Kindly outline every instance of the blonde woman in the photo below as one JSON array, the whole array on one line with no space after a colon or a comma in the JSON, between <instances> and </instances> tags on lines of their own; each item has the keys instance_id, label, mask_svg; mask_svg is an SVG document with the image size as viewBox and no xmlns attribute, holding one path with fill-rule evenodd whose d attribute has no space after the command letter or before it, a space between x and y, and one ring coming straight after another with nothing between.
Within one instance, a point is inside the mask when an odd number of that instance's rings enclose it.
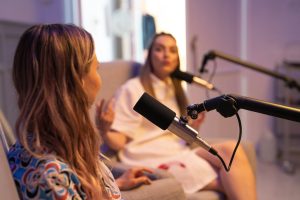
<instances>
[{"instance_id":1,"label":"blonde woman","mask_svg":"<svg viewBox=\"0 0 300 200\"><path fill-rule=\"evenodd\" d=\"M21 198L25 199L122 199L120 189L129 189L143 183L149 183L149 179L141 174L146 168L137 168L126 171L116 182L104 162L99 150L101 140L89 117L89 108L93 103L102 84L100 75L96 72L99 65L95 52L93 40L90 34L83 29L73 25L55 24L47 25L35 25L25 31L20 40L15 53L13 68L13 80L18 96L18 105L21 111L16 124L17 143L12 146L8 154L11 169Z\"/></svg>"}]
</instances>

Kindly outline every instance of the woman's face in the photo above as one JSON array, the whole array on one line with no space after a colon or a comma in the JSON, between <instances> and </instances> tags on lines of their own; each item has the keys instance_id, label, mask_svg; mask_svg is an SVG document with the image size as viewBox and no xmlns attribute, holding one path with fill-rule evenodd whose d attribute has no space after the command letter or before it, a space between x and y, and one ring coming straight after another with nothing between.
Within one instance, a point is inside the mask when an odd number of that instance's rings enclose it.
<instances>
[{"instance_id":1,"label":"woman's face","mask_svg":"<svg viewBox=\"0 0 300 200\"><path fill-rule=\"evenodd\" d=\"M179 63L178 51L177 47L176 42L173 38L167 35L163 35L158 37L157 37L155 41L154 42L152 52L150 56L151 56L152 63L153 67L153 72L156 76L162 80L163 80L169 76L177 67Z\"/></svg>"},{"instance_id":2,"label":"woman's face","mask_svg":"<svg viewBox=\"0 0 300 200\"><path fill-rule=\"evenodd\" d=\"M102 81L100 76L98 72L98 67L99 69L100 64L97 59L96 55L94 55L93 60L91 64L89 72L83 77L83 86L87 95L89 103L89 105L92 105L94 102L100 89L102 85Z\"/></svg>"}]
</instances>

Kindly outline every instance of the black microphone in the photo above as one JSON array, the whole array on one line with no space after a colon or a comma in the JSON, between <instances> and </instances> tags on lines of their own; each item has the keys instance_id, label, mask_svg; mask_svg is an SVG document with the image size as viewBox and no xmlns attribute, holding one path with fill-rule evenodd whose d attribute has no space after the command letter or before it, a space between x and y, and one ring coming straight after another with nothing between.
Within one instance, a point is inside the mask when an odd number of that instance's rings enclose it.
<instances>
[{"instance_id":1,"label":"black microphone","mask_svg":"<svg viewBox=\"0 0 300 200\"><path fill-rule=\"evenodd\" d=\"M185 81L189 83L189 84L194 83L206 88L210 90L217 90L214 86L214 85L210 83L205 80L186 72L181 71L178 69L177 69L170 75L173 77L177 79Z\"/></svg>"},{"instance_id":2,"label":"black microphone","mask_svg":"<svg viewBox=\"0 0 300 200\"><path fill-rule=\"evenodd\" d=\"M178 119L176 116L176 113L145 92L138 101L135 105L133 109L154 124L165 131L167 129L190 144L195 143L202 147L214 155L218 152L214 149L205 141L199 136L198 132L188 125L187 125L185 120Z\"/></svg>"},{"instance_id":3,"label":"black microphone","mask_svg":"<svg viewBox=\"0 0 300 200\"><path fill-rule=\"evenodd\" d=\"M216 58L215 57L215 55L213 51L208 52L207 54L205 54L203 58L201 67L199 71L200 73L204 73L206 71L205 69L206 63L207 65L208 60Z\"/></svg>"}]
</instances>

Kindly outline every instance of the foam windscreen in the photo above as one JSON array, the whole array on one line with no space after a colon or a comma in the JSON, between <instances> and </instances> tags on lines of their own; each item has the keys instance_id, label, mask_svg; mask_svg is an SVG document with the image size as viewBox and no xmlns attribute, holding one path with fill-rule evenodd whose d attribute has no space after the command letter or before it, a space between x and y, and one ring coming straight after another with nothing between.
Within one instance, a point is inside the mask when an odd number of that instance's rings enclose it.
<instances>
[{"instance_id":1,"label":"foam windscreen","mask_svg":"<svg viewBox=\"0 0 300 200\"><path fill-rule=\"evenodd\" d=\"M176 113L164 105L162 104L157 100L145 92L140 98L135 105L133 109L151 122L159 127L164 130L166 130L172 122L176 116Z\"/></svg>"}]
</instances>

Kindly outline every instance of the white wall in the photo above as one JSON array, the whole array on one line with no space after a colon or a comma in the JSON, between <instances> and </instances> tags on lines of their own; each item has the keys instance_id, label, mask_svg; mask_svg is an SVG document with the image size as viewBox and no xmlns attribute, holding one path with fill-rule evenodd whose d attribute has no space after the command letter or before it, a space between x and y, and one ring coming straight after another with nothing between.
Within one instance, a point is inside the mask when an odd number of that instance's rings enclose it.
<instances>
[{"instance_id":1,"label":"white wall","mask_svg":"<svg viewBox=\"0 0 300 200\"><path fill-rule=\"evenodd\" d=\"M64 14L64 2L70 0L0 0L0 19L9 21L29 23L47 23L64 22L65 17Z\"/></svg>"},{"instance_id":2,"label":"white wall","mask_svg":"<svg viewBox=\"0 0 300 200\"><path fill-rule=\"evenodd\" d=\"M275 71L275 66L281 64L283 60L292 58L291 55L292 51L291 47L298 44L298 50L300 50L300 2L299 0L289 0L285 1L275 0L266 0L262 1L258 0L249 1L248 11L249 16L248 41L248 59ZM273 97L273 86L274 78L270 77L249 70L245 71L248 83L247 91L247 95L270 101L275 101ZM249 113L247 127L250 137L253 133L264 134L266 129L272 129L272 122L275 118L257 114ZM300 60L300 51L298 52L298 63ZM252 139L257 140L260 136L257 135ZM297 90L291 90L292 93L297 93ZM300 79L298 76L298 82Z\"/></svg>"},{"instance_id":3,"label":"white wall","mask_svg":"<svg viewBox=\"0 0 300 200\"><path fill-rule=\"evenodd\" d=\"M192 54L191 47L187 46L188 54L187 60L188 66L195 66L199 69L203 54L212 49L216 49L227 53L234 56L243 58L272 70L286 57L287 50L291 44L299 43L300 39L300 1L296 0L289 0L285 1L277 0L231 0L227 1L217 0L187 0L187 38L188 44L196 37L196 53ZM255 71L223 61L220 59L216 59L218 66L216 78L217 86L222 88L224 93L235 93L251 97L268 101L274 101L273 94L273 78ZM267 131L272 130L272 126L271 122L274 118L272 117L248 111L243 111L242 116L244 132L244 138L257 142L261 136ZM227 133L226 129L237 133L237 127L236 122L229 125L226 124L227 119L219 119L215 116L210 118L211 113L207 113L207 118L206 123L201 131L210 136L208 132L212 131L220 135ZM193 88L189 90L192 95L192 103L202 102L205 97L203 90ZM207 69L212 70L212 61L207 65ZM224 129L216 128L221 125ZM224 77L224 72L228 77ZM190 68L191 71L196 69ZM232 71L231 76L228 75Z\"/></svg>"},{"instance_id":4,"label":"white wall","mask_svg":"<svg viewBox=\"0 0 300 200\"><path fill-rule=\"evenodd\" d=\"M38 23L55 23L72 22L73 16L70 11L75 1L69 0L0 0L0 108L2 109L10 124L13 128L18 112L14 88L12 83L11 72L14 52L21 33L31 25ZM65 15L65 7L68 7L69 12Z\"/></svg>"},{"instance_id":5,"label":"white wall","mask_svg":"<svg viewBox=\"0 0 300 200\"><path fill-rule=\"evenodd\" d=\"M240 1L238 0L225 1L219 0L187 0L187 55L187 66L189 66L188 70L198 75L200 75L198 71L204 54L213 49L221 50L229 54L239 56L241 47L240 46ZM225 119L215 112L211 112L206 115L205 123L201 128L200 132L203 137L219 137L236 138L238 131L238 126L235 118L231 119ZM217 73L213 81L216 87L223 91L223 93L242 93L243 89L241 78L242 74L240 69L227 62L218 59L218 66ZM188 88L190 103L202 103L203 100L207 99L204 89L198 87L191 84ZM206 68L212 72L213 62L209 62ZM217 93L210 93L210 97L217 96ZM204 78L207 79L206 75Z\"/></svg>"},{"instance_id":6,"label":"white wall","mask_svg":"<svg viewBox=\"0 0 300 200\"><path fill-rule=\"evenodd\" d=\"M111 25L109 19L111 19L112 7L111 0L85 0L81 2L81 6L82 26L92 34L96 45L96 53L98 58L101 62L108 61L113 59L113 35L110 29Z\"/></svg>"}]
</instances>

